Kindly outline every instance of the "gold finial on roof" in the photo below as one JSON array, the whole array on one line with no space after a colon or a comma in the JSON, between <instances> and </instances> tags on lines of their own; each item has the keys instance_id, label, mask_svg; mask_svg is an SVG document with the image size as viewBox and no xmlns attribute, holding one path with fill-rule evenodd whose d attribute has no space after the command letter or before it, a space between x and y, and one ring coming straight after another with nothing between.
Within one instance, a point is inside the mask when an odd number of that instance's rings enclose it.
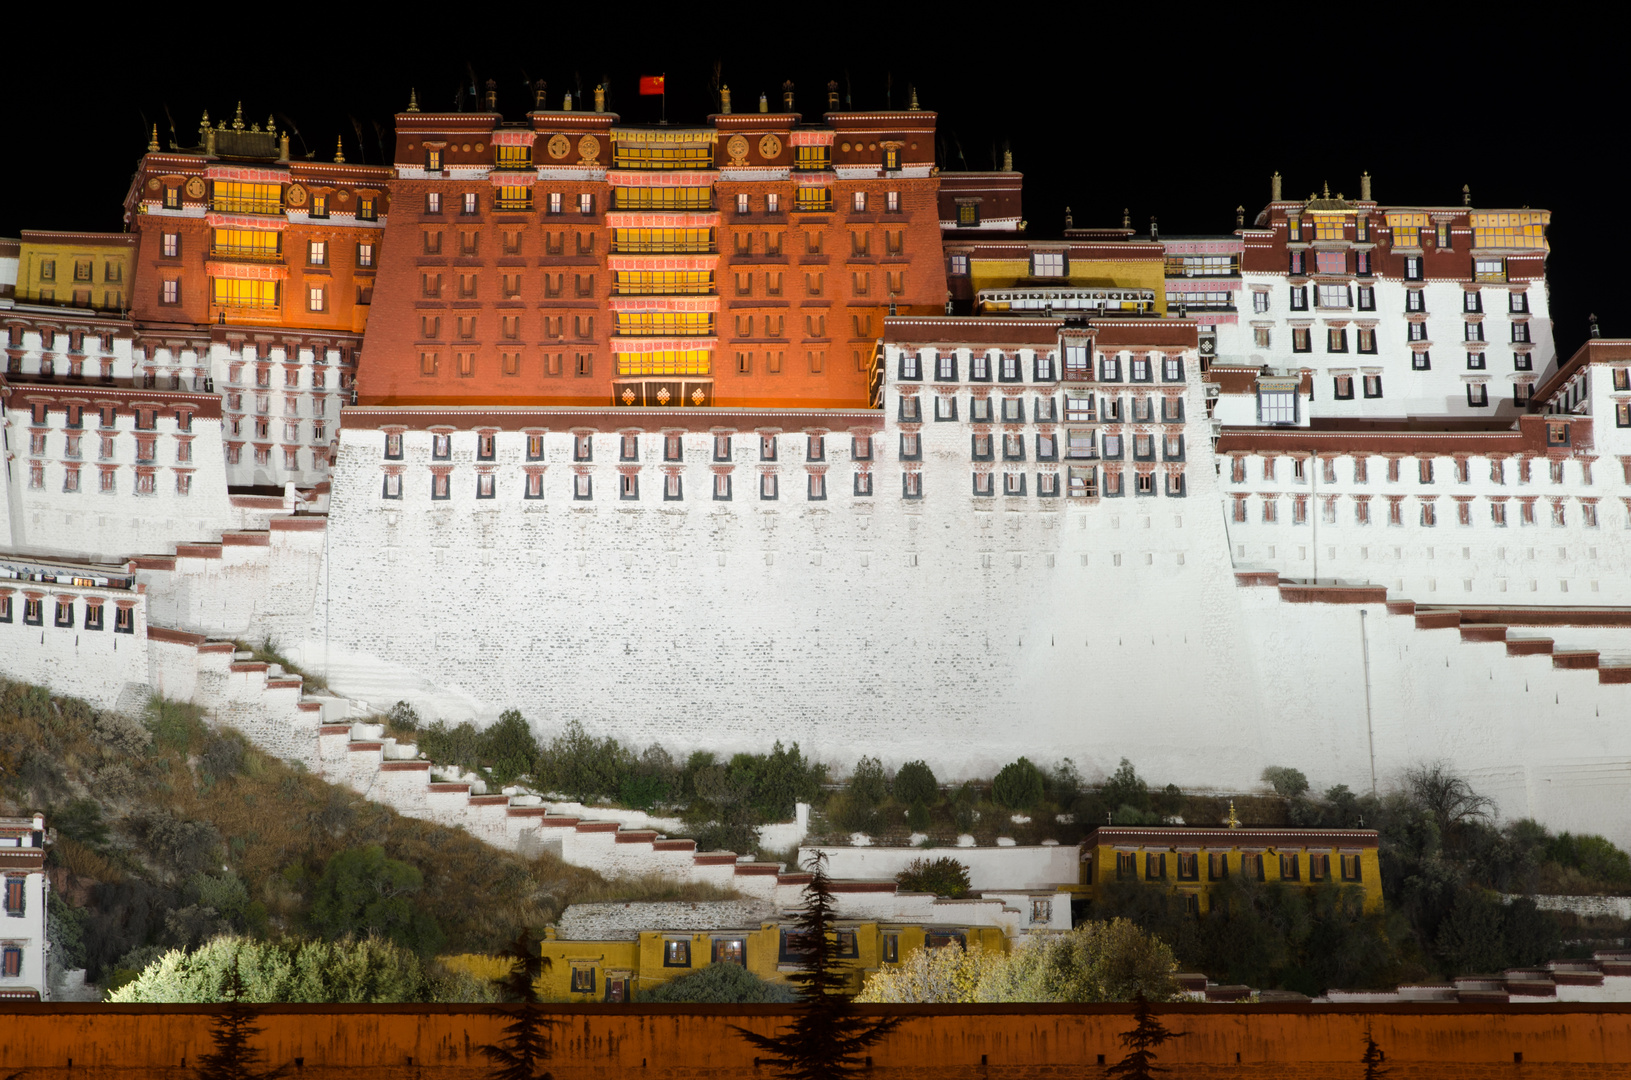
<instances>
[{"instance_id":1,"label":"gold finial on roof","mask_svg":"<svg viewBox=\"0 0 1631 1080\"><path fill-rule=\"evenodd\" d=\"M721 111L725 114L730 114L732 110L731 105L731 92L728 85L722 85L720 90L721 100Z\"/></svg>"},{"instance_id":2,"label":"gold finial on roof","mask_svg":"<svg viewBox=\"0 0 1631 1080\"><path fill-rule=\"evenodd\" d=\"M265 129L269 134L275 131L275 118L274 114L269 114L267 123Z\"/></svg>"},{"instance_id":3,"label":"gold finial on roof","mask_svg":"<svg viewBox=\"0 0 1631 1080\"><path fill-rule=\"evenodd\" d=\"M759 106L759 113L768 113L768 102L767 95L762 92L760 97Z\"/></svg>"},{"instance_id":4,"label":"gold finial on roof","mask_svg":"<svg viewBox=\"0 0 1631 1080\"><path fill-rule=\"evenodd\" d=\"M605 89L604 84L596 86L594 90L595 112L602 113L605 111Z\"/></svg>"},{"instance_id":5,"label":"gold finial on roof","mask_svg":"<svg viewBox=\"0 0 1631 1080\"><path fill-rule=\"evenodd\" d=\"M1371 190L1371 179L1370 175L1367 171L1362 173L1361 180L1361 190L1360 197L1361 201L1371 201L1372 197Z\"/></svg>"},{"instance_id":6,"label":"gold finial on roof","mask_svg":"<svg viewBox=\"0 0 1631 1080\"><path fill-rule=\"evenodd\" d=\"M909 85L910 101L908 107L909 111L920 111L915 85Z\"/></svg>"},{"instance_id":7,"label":"gold finial on roof","mask_svg":"<svg viewBox=\"0 0 1631 1080\"><path fill-rule=\"evenodd\" d=\"M419 108L417 102L417 97L416 88L410 88L410 102L406 111L410 113L418 112Z\"/></svg>"},{"instance_id":8,"label":"gold finial on roof","mask_svg":"<svg viewBox=\"0 0 1631 1080\"><path fill-rule=\"evenodd\" d=\"M1282 176L1277 170L1271 177L1271 202L1277 202L1282 200Z\"/></svg>"},{"instance_id":9,"label":"gold finial on roof","mask_svg":"<svg viewBox=\"0 0 1631 1080\"><path fill-rule=\"evenodd\" d=\"M1011 149L1005 144L1003 151L1002 168L1002 172L1013 172L1013 159Z\"/></svg>"},{"instance_id":10,"label":"gold finial on roof","mask_svg":"<svg viewBox=\"0 0 1631 1080\"><path fill-rule=\"evenodd\" d=\"M566 92L563 101L563 111L572 111L573 107L572 99L572 95L570 92Z\"/></svg>"},{"instance_id":11,"label":"gold finial on roof","mask_svg":"<svg viewBox=\"0 0 1631 1080\"><path fill-rule=\"evenodd\" d=\"M244 127L242 116L242 108L241 101L237 103L234 119L232 123L233 130L238 131L242 131Z\"/></svg>"},{"instance_id":12,"label":"gold finial on roof","mask_svg":"<svg viewBox=\"0 0 1631 1080\"><path fill-rule=\"evenodd\" d=\"M148 147L148 152L157 152L160 148L159 139L156 124L154 124L152 130Z\"/></svg>"},{"instance_id":13,"label":"gold finial on roof","mask_svg":"<svg viewBox=\"0 0 1631 1080\"><path fill-rule=\"evenodd\" d=\"M1236 829L1240 828L1242 823L1237 816L1233 800L1231 799L1229 805L1229 812L1228 817L1225 822L1226 827L1232 829Z\"/></svg>"},{"instance_id":14,"label":"gold finial on roof","mask_svg":"<svg viewBox=\"0 0 1631 1080\"><path fill-rule=\"evenodd\" d=\"M1330 195L1328 182L1323 184L1323 197L1329 200Z\"/></svg>"},{"instance_id":15,"label":"gold finial on roof","mask_svg":"<svg viewBox=\"0 0 1631 1080\"><path fill-rule=\"evenodd\" d=\"M1130 209L1125 207L1123 212L1122 229L1130 229Z\"/></svg>"},{"instance_id":16,"label":"gold finial on roof","mask_svg":"<svg viewBox=\"0 0 1631 1080\"><path fill-rule=\"evenodd\" d=\"M336 151L334 159L334 163L344 163L345 159L343 155L343 145L341 137L337 135L336 144Z\"/></svg>"}]
</instances>

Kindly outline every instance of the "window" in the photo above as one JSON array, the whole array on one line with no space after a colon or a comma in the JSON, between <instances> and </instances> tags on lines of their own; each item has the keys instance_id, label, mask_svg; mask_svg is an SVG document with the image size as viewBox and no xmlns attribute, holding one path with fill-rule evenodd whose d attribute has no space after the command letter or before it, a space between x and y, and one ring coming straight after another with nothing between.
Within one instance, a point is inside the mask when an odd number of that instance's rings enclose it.
<instances>
[{"instance_id":1,"label":"window","mask_svg":"<svg viewBox=\"0 0 1631 1080\"><path fill-rule=\"evenodd\" d=\"M1519 291L1514 291L1509 294L1509 312L1514 313L1528 313L1529 309L1526 293Z\"/></svg>"},{"instance_id":2,"label":"window","mask_svg":"<svg viewBox=\"0 0 1631 1080\"><path fill-rule=\"evenodd\" d=\"M574 500L587 500L592 499L592 476L587 473L580 472L574 475Z\"/></svg>"},{"instance_id":3,"label":"window","mask_svg":"<svg viewBox=\"0 0 1631 1080\"><path fill-rule=\"evenodd\" d=\"M813 471L808 474L807 498L812 501L823 501L826 499L825 472Z\"/></svg>"},{"instance_id":4,"label":"window","mask_svg":"<svg viewBox=\"0 0 1631 1080\"><path fill-rule=\"evenodd\" d=\"M478 213L478 197L476 193L472 192L467 192L462 194L461 214L466 215L474 215Z\"/></svg>"},{"instance_id":5,"label":"window","mask_svg":"<svg viewBox=\"0 0 1631 1080\"><path fill-rule=\"evenodd\" d=\"M886 211L890 213L896 213L900 212L900 193L897 191L888 191L886 194Z\"/></svg>"},{"instance_id":6,"label":"window","mask_svg":"<svg viewBox=\"0 0 1631 1080\"><path fill-rule=\"evenodd\" d=\"M921 440L919 433L915 432L903 432L900 436L900 461L918 461L922 459Z\"/></svg>"},{"instance_id":7,"label":"window","mask_svg":"<svg viewBox=\"0 0 1631 1080\"><path fill-rule=\"evenodd\" d=\"M327 265L327 241L313 240L308 243L308 265L315 266L322 266Z\"/></svg>"},{"instance_id":8,"label":"window","mask_svg":"<svg viewBox=\"0 0 1631 1080\"><path fill-rule=\"evenodd\" d=\"M389 499L401 499L401 474L394 472L388 472L383 476L382 493L382 498Z\"/></svg>"},{"instance_id":9,"label":"window","mask_svg":"<svg viewBox=\"0 0 1631 1080\"><path fill-rule=\"evenodd\" d=\"M870 461L872 457L872 445L870 436L852 436L852 460L859 461Z\"/></svg>"},{"instance_id":10,"label":"window","mask_svg":"<svg viewBox=\"0 0 1631 1080\"><path fill-rule=\"evenodd\" d=\"M867 193L863 191L857 191L853 193L852 202L853 210L857 212L864 212L867 208Z\"/></svg>"},{"instance_id":11,"label":"window","mask_svg":"<svg viewBox=\"0 0 1631 1080\"><path fill-rule=\"evenodd\" d=\"M1199 858L1198 853L1180 852L1176 855L1177 863L1177 880L1182 881L1199 881Z\"/></svg>"},{"instance_id":12,"label":"window","mask_svg":"<svg viewBox=\"0 0 1631 1080\"><path fill-rule=\"evenodd\" d=\"M1498 258L1492 259L1480 258L1474 260L1474 281L1484 283L1504 283L1507 279L1505 260Z\"/></svg>"},{"instance_id":13,"label":"window","mask_svg":"<svg viewBox=\"0 0 1631 1080\"><path fill-rule=\"evenodd\" d=\"M1166 854L1147 854L1145 858L1145 880L1163 880L1166 875Z\"/></svg>"},{"instance_id":14,"label":"window","mask_svg":"<svg viewBox=\"0 0 1631 1080\"><path fill-rule=\"evenodd\" d=\"M594 197L592 193L580 193L578 200L580 214L584 216L592 216L594 213Z\"/></svg>"},{"instance_id":15,"label":"window","mask_svg":"<svg viewBox=\"0 0 1631 1080\"><path fill-rule=\"evenodd\" d=\"M326 286L310 286L308 292L308 310L312 312L322 312L326 310Z\"/></svg>"},{"instance_id":16,"label":"window","mask_svg":"<svg viewBox=\"0 0 1631 1080\"><path fill-rule=\"evenodd\" d=\"M1341 880L1347 883L1357 883L1362 880L1361 859L1360 854L1339 854L1339 865Z\"/></svg>"},{"instance_id":17,"label":"window","mask_svg":"<svg viewBox=\"0 0 1631 1080\"><path fill-rule=\"evenodd\" d=\"M1280 856L1280 876L1282 880L1291 881L1300 881L1300 859L1297 854L1283 853Z\"/></svg>"},{"instance_id":18,"label":"window","mask_svg":"<svg viewBox=\"0 0 1631 1080\"><path fill-rule=\"evenodd\" d=\"M921 474L916 471L904 471L903 476L903 499L916 499L921 498L922 491L921 486Z\"/></svg>"},{"instance_id":19,"label":"window","mask_svg":"<svg viewBox=\"0 0 1631 1080\"><path fill-rule=\"evenodd\" d=\"M854 496L871 496L873 493L872 476L870 472L863 469L858 471L854 475Z\"/></svg>"},{"instance_id":20,"label":"window","mask_svg":"<svg viewBox=\"0 0 1631 1080\"><path fill-rule=\"evenodd\" d=\"M496 478L492 473L484 472L477 475L477 485L476 498L481 499L491 499L495 497L496 485Z\"/></svg>"},{"instance_id":21,"label":"window","mask_svg":"<svg viewBox=\"0 0 1631 1080\"><path fill-rule=\"evenodd\" d=\"M713 497L716 501L731 501L731 475L727 472L716 472L714 476Z\"/></svg>"},{"instance_id":22,"label":"window","mask_svg":"<svg viewBox=\"0 0 1631 1080\"><path fill-rule=\"evenodd\" d=\"M1333 377L1334 386L1333 397L1337 400L1352 400L1354 396L1353 375L1339 375Z\"/></svg>"},{"instance_id":23,"label":"window","mask_svg":"<svg viewBox=\"0 0 1631 1080\"><path fill-rule=\"evenodd\" d=\"M1031 271L1033 277L1062 277L1066 275L1065 256L1064 252L1038 252L1032 254L1032 264Z\"/></svg>"},{"instance_id":24,"label":"window","mask_svg":"<svg viewBox=\"0 0 1631 1080\"><path fill-rule=\"evenodd\" d=\"M1347 285L1319 285L1317 292L1317 303L1320 308L1334 308L1345 309L1351 307L1351 299Z\"/></svg>"},{"instance_id":25,"label":"window","mask_svg":"<svg viewBox=\"0 0 1631 1080\"><path fill-rule=\"evenodd\" d=\"M1136 879L1137 872L1136 867L1136 854L1131 852L1116 852L1116 876L1118 880L1131 880Z\"/></svg>"},{"instance_id":26,"label":"window","mask_svg":"<svg viewBox=\"0 0 1631 1080\"><path fill-rule=\"evenodd\" d=\"M1101 355L1100 364L1100 381L1120 381L1120 362L1119 357L1111 355Z\"/></svg>"},{"instance_id":27,"label":"window","mask_svg":"<svg viewBox=\"0 0 1631 1080\"><path fill-rule=\"evenodd\" d=\"M9 978L20 978L22 974L23 949L19 946L7 945L0 949L0 975ZM172 192L176 189L166 189Z\"/></svg>"},{"instance_id":28,"label":"window","mask_svg":"<svg viewBox=\"0 0 1631 1080\"><path fill-rule=\"evenodd\" d=\"M1364 398L1379 398L1383 397L1382 386L1382 378L1380 374L1366 374L1364 378Z\"/></svg>"},{"instance_id":29,"label":"window","mask_svg":"<svg viewBox=\"0 0 1631 1080\"><path fill-rule=\"evenodd\" d=\"M1271 424L1295 424L1297 420L1297 393L1293 390L1259 390L1259 422Z\"/></svg>"},{"instance_id":30,"label":"window","mask_svg":"<svg viewBox=\"0 0 1631 1080\"><path fill-rule=\"evenodd\" d=\"M949 276L967 276L969 272L969 255L961 253L955 253L950 256Z\"/></svg>"},{"instance_id":31,"label":"window","mask_svg":"<svg viewBox=\"0 0 1631 1080\"><path fill-rule=\"evenodd\" d=\"M1253 311L1257 314L1263 314L1268 312L1269 308L1269 293L1265 290L1254 290L1253 295Z\"/></svg>"},{"instance_id":32,"label":"window","mask_svg":"<svg viewBox=\"0 0 1631 1080\"><path fill-rule=\"evenodd\" d=\"M1220 881L1228 878L1228 857L1226 853L1208 853L1208 880L1215 881Z\"/></svg>"},{"instance_id":33,"label":"window","mask_svg":"<svg viewBox=\"0 0 1631 1080\"><path fill-rule=\"evenodd\" d=\"M180 239L178 233L166 232L162 234L161 251L163 256L171 258L179 257Z\"/></svg>"},{"instance_id":34,"label":"window","mask_svg":"<svg viewBox=\"0 0 1631 1080\"><path fill-rule=\"evenodd\" d=\"M778 500L779 495L778 490L778 478L775 472L766 471L760 474L760 499L766 501Z\"/></svg>"},{"instance_id":35,"label":"window","mask_svg":"<svg viewBox=\"0 0 1631 1080\"><path fill-rule=\"evenodd\" d=\"M593 993L595 989L595 979L596 969L590 966L582 965L574 965L571 970L570 989L571 993Z\"/></svg>"},{"instance_id":36,"label":"window","mask_svg":"<svg viewBox=\"0 0 1631 1080\"><path fill-rule=\"evenodd\" d=\"M446 471L432 474L431 498L438 501L450 499L450 476Z\"/></svg>"},{"instance_id":37,"label":"window","mask_svg":"<svg viewBox=\"0 0 1631 1080\"><path fill-rule=\"evenodd\" d=\"M1470 407L1487 407L1489 403L1488 398L1488 386L1483 383L1468 383L1467 388L1467 402ZM1479 358L1480 362L1478 366L1482 367L1482 358L1480 354Z\"/></svg>"},{"instance_id":38,"label":"window","mask_svg":"<svg viewBox=\"0 0 1631 1080\"><path fill-rule=\"evenodd\" d=\"M1347 331L1343 328L1328 328L1327 351L1333 353L1344 353L1348 351L1347 338Z\"/></svg>"},{"instance_id":39,"label":"window","mask_svg":"<svg viewBox=\"0 0 1631 1080\"><path fill-rule=\"evenodd\" d=\"M921 380L921 370L918 353L911 351L902 351L899 366L900 373L899 378L906 380Z\"/></svg>"},{"instance_id":40,"label":"window","mask_svg":"<svg viewBox=\"0 0 1631 1080\"><path fill-rule=\"evenodd\" d=\"M1357 308L1362 311L1375 311L1375 295L1373 286L1359 286L1357 290Z\"/></svg>"},{"instance_id":41,"label":"window","mask_svg":"<svg viewBox=\"0 0 1631 1080\"><path fill-rule=\"evenodd\" d=\"M1292 332L1292 352L1297 353L1307 353L1312 351L1311 338L1311 330L1307 327L1293 327Z\"/></svg>"},{"instance_id":42,"label":"window","mask_svg":"<svg viewBox=\"0 0 1631 1080\"><path fill-rule=\"evenodd\" d=\"M1163 380L1169 382L1182 382L1184 377L1183 361L1181 357L1168 356L1163 359Z\"/></svg>"},{"instance_id":43,"label":"window","mask_svg":"<svg viewBox=\"0 0 1631 1080\"><path fill-rule=\"evenodd\" d=\"M958 227L971 227L978 226L980 222L979 207L977 203L973 202L960 201L957 206L957 212L956 223Z\"/></svg>"},{"instance_id":44,"label":"window","mask_svg":"<svg viewBox=\"0 0 1631 1080\"><path fill-rule=\"evenodd\" d=\"M179 303L179 280L164 280L161 286L161 303L167 305L174 305Z\"/></svg>"},{"instance_id":45,"label":"window","mask_svg":"<svg viewBox=\"0 0 1631 1080\"><path fill-rule=\"evenodd\" d=\"M1294 311L1306 311L1308 307L1308 294L1306 286L1296 286L1290 288L1289 297L1290 309Z\"/></svg>"},{"instance_id":46,"label":"window","mask_svg":"<svg viewBox=\"0 0 1631 1080\"><path fill-rule=\"evenodd\" d=\"M670 939L664 941L663 956L663 963L665 967L691 967L690 954L690 942L686 940L678 940Z\"/></svg>"},{"instance_id":47,"label":"window","mask_svg":"<svg viewBox=\"0 0 1631 1080\"><path fill-rule=\"evenodd\" d=\"M745 950L745 940L738 938L722 939L716 938L711 941L711 963L732 963L746 967Z\"/></svg>"}]
</instances>

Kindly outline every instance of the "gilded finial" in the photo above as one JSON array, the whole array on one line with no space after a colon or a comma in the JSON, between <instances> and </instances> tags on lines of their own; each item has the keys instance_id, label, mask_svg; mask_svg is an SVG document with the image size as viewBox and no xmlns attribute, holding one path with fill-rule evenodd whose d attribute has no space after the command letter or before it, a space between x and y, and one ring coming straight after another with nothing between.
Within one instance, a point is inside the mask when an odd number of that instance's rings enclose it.
<instances>
[{"instance_id":1,"label":"gilded finial","mask_svg":"<svg viewBox=\"0 0 1631 1080\"><path fill-rule=\"evenodd\" d=\"M915 85L909 85L909 89L910 99L908 107L909 111L920 111Z\"/></svg>"},{"instance_id":2,"label":"gilded finial","mask_svg":"<svg viewBox=\"0 0 1631 1080\"><path fill-rule=\"evenodd\" d=\"M237 105L232 125L233 130L238 131L242 131L244 127L242 116L242 106L240 100Z\"/></svg>"},{"instance_id":3,"label":"gilded finial","mask_svg":"<svg viewBox=\"0 0 1631 1080\"><path fill-rule=\"evenodd\" d=\"M728 115L732 112L731 101L731 92L728 86L721 85L721 112Z\"/></svg>"},{"instance_id":4,"label":"gilded finial","mask_svg":"<svg viewBox=\"0 0 1631 1080\"><path fill-rule=\"evenodd\" d=\"M767 95L762 91L759 102L759 113L768 113L768 102Z\"/></svg>"},{"instance_id":5,"label":"gilded finial","mask_svg":"<svg viewBox=\"0 0 1631 1080\"><path fill-rule=\"evenodd\" d=\"M1276 202L1281 201L1283 187L1281 174L1277 171L1271 176L1271 201Z\"/></svg>"},{"instance_id":6,"label":"gilded finial","mask_svg":"<svg viewBox=\"0 0 1631 1080\"><path fill-rule=\"evenodd\" d=\"M344 163L345 159L343 153L343 145L341 137L337 136L336 145L336 151L334 159L334 163Z\"/></svg>"},{"instance_id":7,"label":"gilded finial","mask_svg":"<svg viewBox=\"0 0 1631 1080\"><path fill-rule=\"evenodd\" d=\"M416 88L410 88L410 101L406 111L410 113L418 112L419 108L417 102L417 97Z\"/></svg>"},{"instance_id":8,"label":"gilded finial","mask_svg":"<svg viewBox=\"0 0 1631 1080\"><path fill-rule=\"evenodd\" d=\"M570 92L566 92L564 96L563 105L563 111L572 111L573 105L572 95Z\"/></svg>"},{"instance_id":9,"label":"gilded finial","mask_svg":"<svg viewBox=\"0 0 1631 1080\"><path fill-rule=\"evenodd\" d=\"M1122 229L1130 229L1130 209L1125 207L1123 212Z\"/></svg>"},{"instance_id":10,"label":"gilded finial","mask_svg":"<svg viewBox=\"0 0 1631 1080\"><path fill-rule=\"evenodd\" d=\"M148 146L148 152L157 152L160 148L158 132L155 124L152 128L150 139Z\"/></svg>"},{"instance_id":11,"label":"gilded finial","mask_svg":"<svg viewBox=\"0 0 1631 1080\"><path fill-rule=\"evenodd\" d=\"M1328 181L1323 186L1323 198L1328 199L1330 198L1330 195Z\"/></svg>"},{"instance_id":12,"label":"gilded finial","mask_svg":"<svg viewBox=\"0 0 1631 1080\"><path fill-rule=\"evenodd\" d=\"M596 85L594 90L595 112L602 113L605 111L605 85Z\"/></svg>"},{"instance_id":13,"label":"gilded finial","mask_svg":"<svg viewBox=\"0 0 1631 1080\"><path fill-rule=\"evenodd\" d=\"M1226 826L1231 829L1236 829L1240 828L1242 823L1237 816L1233 800L1231 799L1229 805L1229 812L1228 817L1225 822Z\"/></svg>"},{"instance_id":14,"label":"gilded finial","mask_svg":"<svg viewBox=\"0 0 1631 1080\"><path fill-rule=\"evenodd\" d=\"M1013 158L1011 149L1005 144L1003 151L1002 168L1002 172L1013 172Z\"/></svg>"}]
</instances>

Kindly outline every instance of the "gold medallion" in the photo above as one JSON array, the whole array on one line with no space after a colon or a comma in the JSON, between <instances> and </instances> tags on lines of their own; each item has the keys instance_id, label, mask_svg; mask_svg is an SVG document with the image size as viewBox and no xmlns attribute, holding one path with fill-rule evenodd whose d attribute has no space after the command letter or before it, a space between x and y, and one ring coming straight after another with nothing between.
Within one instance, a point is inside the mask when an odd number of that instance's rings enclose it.
<instances>
[{"instance_id":1,"label":"gold medallion","mask_svg":"<svg viewBox=\"0 0 1631 1080\"><path fill-rule=\"evenodd\" d=\"M556 134L548 141L547 150L550 156L555 159L564 159L570 153L570 142L564 134Z\"/></svg>"},{"instance_id":2,"label":"gold medallion","mask_svg":"<svg viewBox=\"0 0 1631 1080\"><path fill-rule=\"evenodd\" d=\"M201 199L205 192L205 185L203 180L197 176L189 179L185 187L186 194L193 199Z\"/></svg>"},{"instance_id":3,"label":"gold medallion","mask_svg":"<svg viewBox=\"0 0 1631 1080\"><path fill-rule=\"evenodd\" d=\"M782 144L780 139L772 134L767 134L760 139L759 148L762 157L768 160L778 157L782 151Z\"/></svg>"},{"instance_id":4,"label":"gold medallion","mask_svg":"<svg viewBox=\"0 0 1631 1080\"><path fill-rule=\"evenodd\" d=\"M577 148L580 155L580 164L589 165L596 164L600 147L599 141L595 136L586 134L578 140Z\"/></svg>"},{"instance_id":5,"label":"gold medallion","mask_svg":"<svg viewBox=\"0 0 1631 1080\"><path fill-rule=\"evenodd\" d=\"M735 134L728 140L726 149L732 165L740 165L745 162L749 151L749 144L746 138L740 134Z\"/></svg>"}]
</instances>

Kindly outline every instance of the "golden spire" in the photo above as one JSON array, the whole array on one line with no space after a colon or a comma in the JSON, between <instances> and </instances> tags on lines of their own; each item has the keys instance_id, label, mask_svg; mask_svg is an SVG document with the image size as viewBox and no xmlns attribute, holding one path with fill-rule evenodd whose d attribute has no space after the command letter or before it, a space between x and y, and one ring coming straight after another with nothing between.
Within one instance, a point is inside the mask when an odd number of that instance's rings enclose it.
<instances>
[{"instance_id":1,"label":"golden spire","mask_svg":"<svg viewBox=\"0 0 1631 1080\"><path fill-rule=\"evenodd\" d=\"M594 92L595 112L600 113L605 112L605 89L604 84L595 86Z\"/></svg>"},{"instance_id":2,"label":"golden spire","mask_svg":"<svg viewBox=\"0 0 1631 1080\"><path fill-rule=\"evenodd\" d=\"M721 85L721 112L728 115L732 112L731 101L731 92L728 85Z\"/></svg>"},{"instance_id":3,"label":"golden spire","mask_svg":"<svg viewBox=\"0 0 1631 1080\"><path fill-rule=\"evenodd\" d=\"M160 148L159 139L156 125L154 123L148 146L148 152L157 152Z\"/></svg>"},{"instance_id":4,"label":"golden spire","mask_svg":"<svg viewBox=\"0 0 1631 1080\"><path fill-rule=\"evenodd\" d=\"M1233 829L1237 829L1241 827L1241 822L1236 813L1233 800L1231 799L1229 805L1229 815L1225 822L1226 827Z\"/></svg>"},{"instance_id":5,"label":"golden spire","mask_svg":"<svg viewBox=\"0 0 1631 1080\"><path fill-rule=\"evenodd\" d=\"M910 101L908 107L909 111L920 111L915 85L909 85Z\"/></svg>"},{"instance_id":6,"label":"golden spire","mask_svg":"<svg viewBox=\"0 0 1631 1080\"><path fill-rule=\"evenodd\" d=\"M244 127L242 116L242 106L240 100L237 105L234 119L232 123L233 130L238 131L242 131Z\"/></svg>"},{"instance_id":7,"label":"golden spire","mask_svg":"<svg viewBox=\"0 0 1631 1080\"><path fill-rule=\"evenodd\" d=\"M345 159L343 155L343 144L341 138L337 135L336 144L336 151L334 159L334 163L344 163Z\"/></svg>"},{"instance_id":8,"label":"golden spire","mask_svg":"<svg viewBox=\"0 0 1631 1080\"><path fill-rule=\"evenodd\" d=\"M1328 181L1323 186L1323 198L1328 199L1330 198L1330 195Z\"/></svg>"},{"instance_id":9,"label":"golden spire","mask_svg":"<svg viewBox=\"0 0 1631 1080\"><path fill-rule=\"evenodd\" d=\"M416 88L411 88L410 93L410 102L406 111L410 113L418 112L419 108L417 102Z\"/></svg>"}]
</instances>

